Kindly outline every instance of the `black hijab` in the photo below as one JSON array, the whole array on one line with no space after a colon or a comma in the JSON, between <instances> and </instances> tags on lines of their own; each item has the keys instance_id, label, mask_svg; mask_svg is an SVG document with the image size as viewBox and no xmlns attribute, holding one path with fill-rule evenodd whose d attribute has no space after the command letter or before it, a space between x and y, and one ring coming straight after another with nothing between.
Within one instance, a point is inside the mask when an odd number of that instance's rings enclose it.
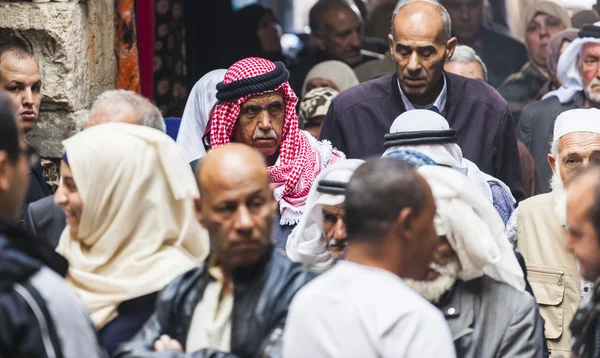
<instances>
[{"instance_id":1,"label":"black hijab","mask_svg":"<svg viewBox=\"0 0 600 358\"><path fill-rule=\"evenodd\" d=\"M273 15L273 11L270 9L257 4L253 4L245 7L234 13L232 22L235 30L233 33L234 36L233 41L234 49L232 63L248 57L260 57L265 58L274 62L284 60L282 53L265 53L261 46L257 33L259 27L262 19L265 15L269 14Z\"/></svg>"}]
</instances>

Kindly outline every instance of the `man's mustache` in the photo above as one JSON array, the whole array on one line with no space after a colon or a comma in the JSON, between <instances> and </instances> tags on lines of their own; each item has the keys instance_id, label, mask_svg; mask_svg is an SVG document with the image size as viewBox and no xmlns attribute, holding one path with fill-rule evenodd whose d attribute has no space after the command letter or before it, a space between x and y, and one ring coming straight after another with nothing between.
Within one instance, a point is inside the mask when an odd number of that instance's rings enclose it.
<instances>
[{"instance_id":1,"label":"man's mustache","mask_svg":"<svg viewBox=\"0 0 600 358\"><path fill-rule=\"evenodd\" d=\"M253 140L262 139L277 139L277 134L272 128L267 131L262 130L257 128L254 133L252 138Z\"/></svg>"}]
</instances>

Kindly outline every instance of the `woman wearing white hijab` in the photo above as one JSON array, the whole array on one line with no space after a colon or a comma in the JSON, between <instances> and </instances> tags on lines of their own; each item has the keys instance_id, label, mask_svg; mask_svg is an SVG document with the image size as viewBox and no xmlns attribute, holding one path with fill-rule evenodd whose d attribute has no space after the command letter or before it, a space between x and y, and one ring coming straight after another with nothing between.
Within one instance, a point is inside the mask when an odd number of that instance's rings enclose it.
<instances>
[{"instance_id":1,"label":"woman wearing white hijab","mask_svg":"<svg viewBox=\"0 0 600 358\"><path fill-rule=\"evenodd\" d=\"M67 280L74 288L91 314L92 321L99 332L101 342L109 352L114 351L119 344L132 338L153 312L156 293L179 275L202 264L209 251L208 235L195 218L194 200L199 194L193 175L180 150L173 140L159 131L138 125L111 123L89 128L63 142L66 151L61 164L61 183L55 195L55 203L63 208L67 217L67 226L61 236L57 251L69 260L70 265Z\"/></svg>"},{"instance_id":2,"label":"woman wearing white hijab","mask_svg":"<svg viewBox=\"0 0 600 358\"><path fill-rule=\"evenodd\" d=\"M324 223L323 206L334 206L345 203L345 194L331 194L319 192L320 181L328 181L343 184L347 184L354 172L365 161L357 159L349 159L335 164L323 170L316 179L311 189L308 197L305 211L298 224L288 238L286 245L286 252L289 258L293 261L302 263L308 268L316 272L323 272L333 266L336 258L331 251L330 241L336 241L333 239L329 239L324 229Z\"/></svg>"},{"instance_id":3,"label":"woman wearing white hijab","mask_svg":"<svg viewBox=\"0 0 600 358\"><path fill-rule=\"evenodd\" d=\"M359 84L359 81L354 71L346 64L340 61L331 60L322 62L313 67L308 73L302 87L302 98L304 98L305 94L314 88L323 87L328 87L340 92L344 91Z\"/></svg>"},{"instance_id":4,"label":"woman wearing white hijab","mask_svg":"<svg viewBox=\"0 0 600 358\"><path fill-rule=\"evenodd\" d=\"M202 140L212 110L217 102L216 96L217 92L216 87L218 83L223 81L226 69L217 69L206 74L195 84L188 98L181 122L177 138L177 143L183 150L186 160L190 163L205 156L206 152Z\"/></svg>"}]
</instances>

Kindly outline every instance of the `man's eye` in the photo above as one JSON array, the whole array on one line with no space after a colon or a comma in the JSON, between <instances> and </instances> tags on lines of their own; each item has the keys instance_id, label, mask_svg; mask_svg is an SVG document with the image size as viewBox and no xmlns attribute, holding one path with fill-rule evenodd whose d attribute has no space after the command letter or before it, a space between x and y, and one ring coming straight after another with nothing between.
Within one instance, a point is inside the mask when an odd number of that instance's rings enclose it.
<instances>
[{"instance_id":1,"label":"man's eye","mask_svg":"<svg viewBox=\"0 0 600 358\"><path fill-rule=\"evenodd\" d=\"M338 220L337 219L334 215L329 214L325 214L324 216L324 220L328 222L334 223Z\"/></svg>"},{"instance_id":2,"label":"man's eye","mask_svg":"<svg viewBox=\"0 0 600 358\"><path fill-rule=\"evenodd\" d=\"M10 92L16 92L20 89L17 87L9 87L6 89Z\"/></svg>"}]
</instances>

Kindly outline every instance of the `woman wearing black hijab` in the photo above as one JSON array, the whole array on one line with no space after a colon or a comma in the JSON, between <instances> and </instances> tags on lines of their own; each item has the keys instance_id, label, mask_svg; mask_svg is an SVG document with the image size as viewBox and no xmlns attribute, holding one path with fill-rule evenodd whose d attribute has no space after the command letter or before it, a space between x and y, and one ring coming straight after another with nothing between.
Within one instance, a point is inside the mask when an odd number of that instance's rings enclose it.
<instances>
[{"instance_id":1,"label":"woman wearing black hijab","mask_svg":"<svg viewBox=\"0 0 600 358\"><path fill-rule=\"evenodd\" d=\"M233 32L235 37L232 43L235 49L233 53L232 63L248 57L261 57L273 61L281 61L288 65L290 64L288 59L282 53L278 23L271 9L256 4L244 7L233 14L233 25L236 31Z\"/></svg>"}]
</instances>

